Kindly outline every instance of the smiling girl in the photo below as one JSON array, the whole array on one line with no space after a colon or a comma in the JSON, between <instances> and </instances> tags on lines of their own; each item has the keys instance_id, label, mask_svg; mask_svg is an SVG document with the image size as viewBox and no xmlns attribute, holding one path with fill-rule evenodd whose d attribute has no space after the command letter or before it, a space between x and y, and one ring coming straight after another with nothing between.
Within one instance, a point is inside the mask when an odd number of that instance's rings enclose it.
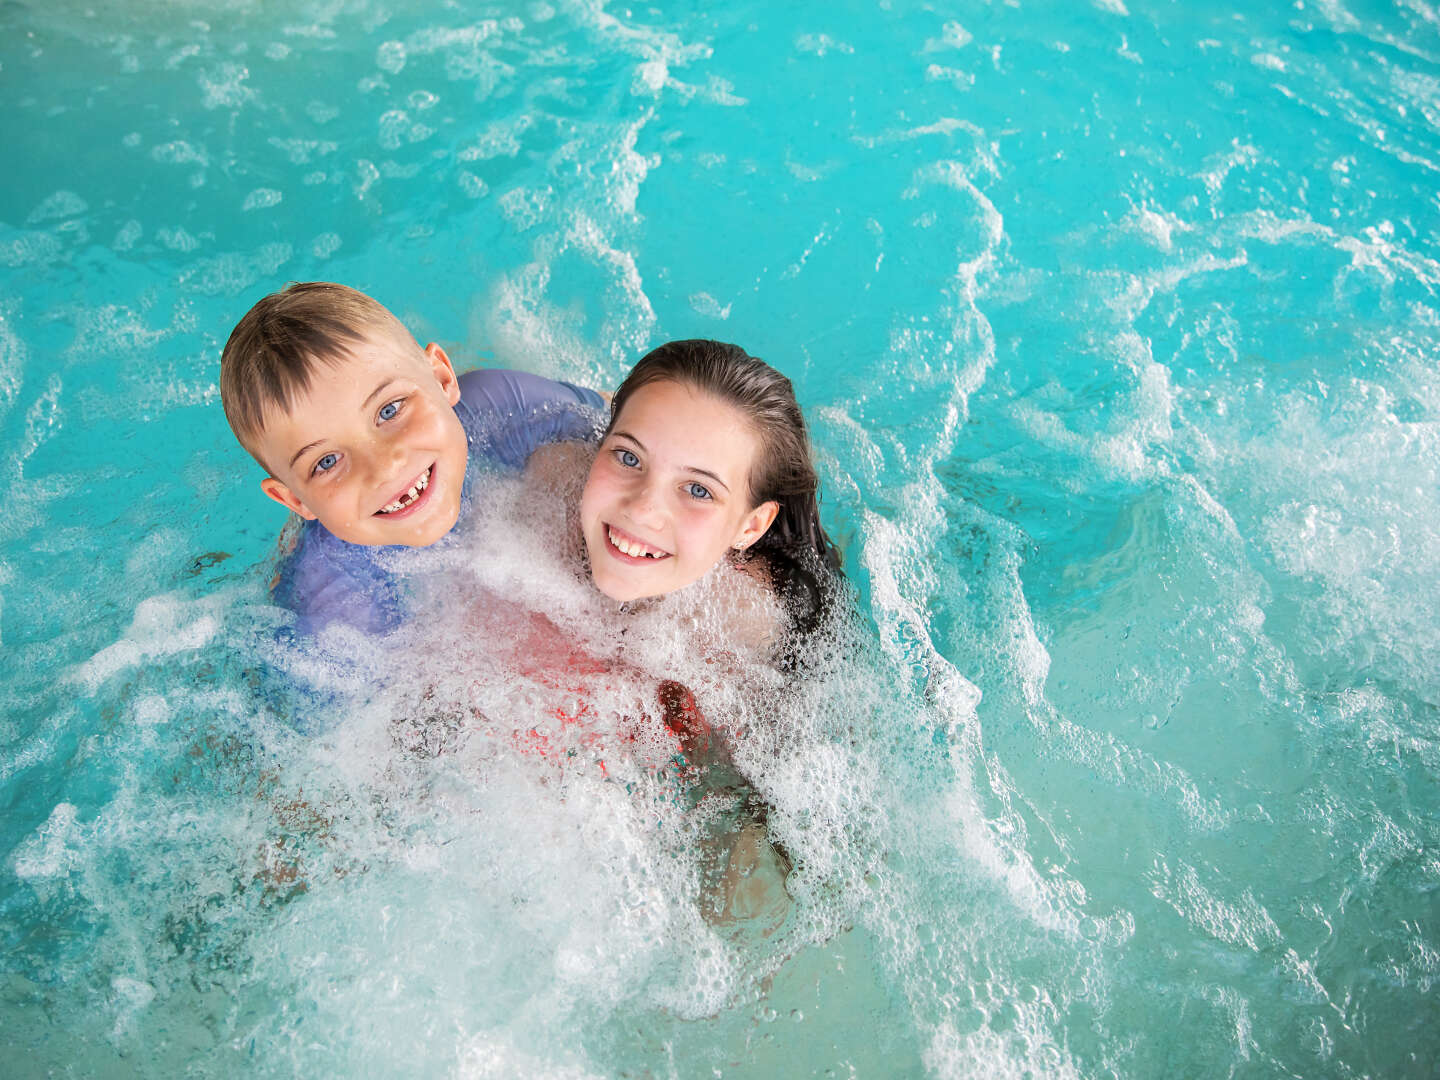
<instances>
[{"instance_id":1,"label":"smiling girl","mask_svg":"<svg viewBox=\"0 0 1440 1080\"><path fill-rule=\"evenodd\" d=\"M804 419L789 379L739 347L705 339L664 344L639 360L614 395L609 423L585 480L575 443L533 456L522 484L486 501L492 511L470 537L478 596L447 582L444 590L467 606L465 644L429 649L433 655L464 656L471 684L460 693L479 731L513 747L523 759L576 776L610 776L657 791L657 806L693 808L702 907L709 921L771 932L787 912L787 858L768 842L765 805L748 775L767 766L772 743L784 737L780 693L832 598L842 595L838 554L819 523L816 474ZM585 564L593 590L576 579Z\"/></svg>"},{"instance_id":2,"label":"smiling girl","mask_svg":"<svg viewBox=\"0 0 1440 1080\"><path fill-rule=\"evenodd\" d=\"M672 593L714 572L744 574L773 588L787 608L794 629L805 632L818 622L839 569L839 554L819 524L817 485L805 422L788 378L737 346L708 340L683 340L659 346L636 364L614 395L610 423L590 471L580 503L580 523L593 582L604 595L625 602Z\"/></svg>"}]
</instances>

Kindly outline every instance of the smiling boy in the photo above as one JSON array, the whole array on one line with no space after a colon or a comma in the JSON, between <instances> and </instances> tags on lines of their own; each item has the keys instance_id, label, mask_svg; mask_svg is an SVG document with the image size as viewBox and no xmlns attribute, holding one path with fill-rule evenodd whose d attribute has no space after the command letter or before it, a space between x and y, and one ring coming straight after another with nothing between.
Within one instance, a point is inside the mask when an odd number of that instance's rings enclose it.
<instances>
[{"instance_id":1,"label":"smiling boy","mask_svg":"<svg viewBox=\"0 0 1440 1080\"><path fill-rule=\"evenodd\" d=\"M264 494L304 518L293 548L281 561L274 588L275 602L295 611L300 632L314 632L337 620L371 633L398 626L404 614L395 556L400 548L431 546L449 534L470 504L471 463L486 460L516 469L542 444L592 438L605 401L592 391L516 371L476 371L457 376L445 351L434 342L422 348L389 311L365 294L339 284L298 283L260 300L237 324L222 354L221 399L233 433L267 473L260 483Z\"/></svg>"}]
</instances>

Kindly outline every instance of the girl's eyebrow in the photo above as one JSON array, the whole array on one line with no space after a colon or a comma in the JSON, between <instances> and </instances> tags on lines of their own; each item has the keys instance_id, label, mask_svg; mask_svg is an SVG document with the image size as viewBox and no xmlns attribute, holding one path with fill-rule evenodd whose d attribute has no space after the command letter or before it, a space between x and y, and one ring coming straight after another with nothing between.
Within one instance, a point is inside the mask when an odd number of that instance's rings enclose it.
<instances>
[{"instance_id":1,"label":"girl's eyebrow","mask_svg":"<svg viewBox=\"0 0 1440 1080\"><path fill-rule=\"evenodd\" d=\"M728 494L730 490L728 484L712 471L694 466L683 466L681 470L705 477L711 480ZM616 430L611 432L611 437L621 437L631 442L642 451L648 452L643 443L633 435L623 430Z\"/></svg>"},{"instance_id":2,"label":"girl's eyebrow","mask_svg":"<svg viewBox=\"0 0 1440 1080\"><path fill-rule=\"evenodd\" d=\"M728 493L730 489L726 483L717 475L710 471L693 466L687 466L686 471L708 478Z\"/></svg>"}]
</instances>

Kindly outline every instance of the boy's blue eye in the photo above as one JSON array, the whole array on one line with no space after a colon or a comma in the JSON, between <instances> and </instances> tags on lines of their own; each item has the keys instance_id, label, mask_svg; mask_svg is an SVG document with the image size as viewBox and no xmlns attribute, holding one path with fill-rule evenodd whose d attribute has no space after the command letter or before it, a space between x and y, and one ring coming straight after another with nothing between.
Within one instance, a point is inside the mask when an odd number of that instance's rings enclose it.
<instances>
[{"instance_id":1,"label":"boy's blue eye","mask_svg":"<svg viewBox=\"0 0 1440 1080\"><path fill-rule=\"evenodd\" d=\"M622 466L629 468L635 468L639 466L640 462L638 456L628 449L621 448L616 451L616 457Z\"/></svg>"},{"instance_id":2,"label":"boy's blue eye","mask_svg":"<svg viewBox=\"0 0 1440 1080\"><path fill-rule=\"evenodd\" d=\"M708 500L712 499L712 495L708 488L697 482L691 482L686 485L686 492L692 497L699 500Z\"/></svg>"},{"instance_id":3,"label":"boy's blue eye","mask_svg":"<svg viewBox=\"0 0 1440 1080\"><path fill-rule=\"evenodd\" d=\"M327 453L316 462L313 472L316 474L326 472L332 469L338 461L338 455L334 453Z\"/></svg>"},{"instance_id":4,"label":"boy's blue eye","mask_svg":"<svg viewBox=\"0 0 1440 1080\"><path fill-rule=\"evenodd\" d=\"M400 410L401 401L398 399L387 403L381 407L378 413L379 420L386 421L394 418Z\"/></svg>"}]
</instances>

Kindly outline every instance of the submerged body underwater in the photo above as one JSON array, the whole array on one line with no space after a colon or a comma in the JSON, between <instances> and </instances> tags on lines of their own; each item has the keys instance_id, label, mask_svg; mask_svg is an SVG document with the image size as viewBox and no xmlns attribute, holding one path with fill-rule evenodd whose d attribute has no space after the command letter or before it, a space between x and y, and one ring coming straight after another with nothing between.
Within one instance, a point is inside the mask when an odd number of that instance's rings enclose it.
<instances>
[{"instance_id":1,"label":"submerged body underwater","mask_svg":"<svg viewBox=\"0 0 1440 1080\"><path fill-rule=\"evenodd\" d=\"M1163 2L618 6L595 0L452 6L220 0L126 10L17 3L0 12L0 78L11 162L0 205L0 629L5 676L0 688L0 1039L8 1076L1430 1076L1440 1051L1433 1004L1440 973L1440 326L1440 12L1422 0L1193 7ZM557 511L498 474L473 534L429 559L428 618L383 644L343 635L302 656L278 652L268 580L285 515L259 494L259 472L225 428L216 383L224 338L250 304L289 279L363 288L464 367L506 365L609 390L649 346L674 337L732 339L791 376L815 437L826 527L841 545L857 611L829 629L812 677L796 685L766 668L720 669L680 646L671 608L640 614L622 635L538 541ZM708 790L616 734L667 678L687 685L728 742L731 761ZM506 635L506 606L545 613L579 655L624 660L644 677L557 679L486 644ZM716 909L717 848L757 807L785 861L747 912ZM342 710L273 694L274 670L314 680L336 658L373 694ZM546 753L513 738L551 722L557 693L594 729L550 725Z\"/></svg>"}]
</instances>

